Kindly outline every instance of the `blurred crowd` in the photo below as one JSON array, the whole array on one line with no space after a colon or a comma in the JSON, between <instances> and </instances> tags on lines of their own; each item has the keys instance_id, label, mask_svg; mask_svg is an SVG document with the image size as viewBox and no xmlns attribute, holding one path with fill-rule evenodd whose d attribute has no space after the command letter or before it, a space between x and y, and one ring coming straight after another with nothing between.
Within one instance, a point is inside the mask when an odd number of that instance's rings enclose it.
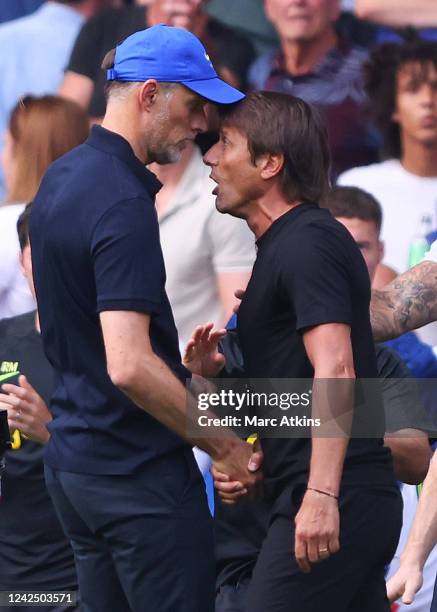
<instances>
[{"instance_id":1,"label":"blurred crowd","mask_svg":"<svg viewBox=\"0 0 437 612\"><path fill-rule=\"evenodd\" d=\"M375 288L380 288L420 261L437 234L437 2L431 0L231 0L3 0L0 4L0 288L0 319L19 317L36 309L24 253L27 248L25 206L32 200L50 163L87 139L90 125L100 122L105 112L105 72L100 68L106 53L130 34L159 23L187 28L201 38L221 78L243 91L262 90L277 91L300 97L315 106L325 120L331 145L333 194L326 206L348 228L361 249ZM246 286L256 254L254 240L243 221L217 212L208 168L202 163L202 155L217 137L213 115L209 131L188 147L176 164L151 168L163 184L156 201L167 280L166 285L183 349L196 325L210 321L220 328L228 323L236 302L234 292ZM15 525L12 519L30 481L42 480L42 469L26 473L12 462L21 487L10 486L11 496L8 501L6 478L4 501L0 503L0 590L16 587L46 587L51 571L57 588L73 587L71 573L53 567L40 573L43 578L29 579L22 565L44 564L43 549L67 569L72 562L70 555L52 556L63 535L44 539L47 520L32 523L32 515L27 515L26 524ZM388 343L415 378L437 378L437 323ZM417 502L420 483L426 473L432 439L423 448L423 438L416 448L408 447L406 478L401 485L404 501L404 526L399 547L389 571L395 572ZM430 611L437 566L437 550L427 561L424 586L409 610L420 612ZM0 382L16 361L10 336L6 337L0 322ZM23 438L10 453L27 461L42 462L38 445ZM437 420L437 397L423 392L424 422ZM56 522L47 495L42 506L50 520ZM10 536L10 529L28 531L28 537L21 540ZM14 343L23 336L17 323ZM21 236L15 230L20 218Z\"/></svg>"}]
</instances>

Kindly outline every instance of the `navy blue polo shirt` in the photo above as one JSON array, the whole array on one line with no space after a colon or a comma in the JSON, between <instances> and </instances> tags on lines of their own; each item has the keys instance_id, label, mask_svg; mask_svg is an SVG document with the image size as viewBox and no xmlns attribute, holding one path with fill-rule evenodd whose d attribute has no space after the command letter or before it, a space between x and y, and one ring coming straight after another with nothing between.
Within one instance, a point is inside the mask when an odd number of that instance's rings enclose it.
<instances>
[{"instance_id":1,"label":"navy blue polo shirt","mask_svg":"<svg viewBox=\"0 0 437 612\"><path fill-rule=\"evenodd\" d=\"M45 456L45 462L55 469L88 474L128 474L155 458L187 445L183 440L137 406L113 385L108 375L99 312L118 310L143 312L151 315L150 336L153 349L183 382L190 374L181 364L177 333L165 289L165 273L154 198L161 185L154 175L137 158L128 142L120 136L96 125L86 142L53 163L45 176L33 204L30 225L33 271L45 353L56 371L56 383L50 406L55 418L49 426L51 437Z\"/></svg>"}]
</instances>

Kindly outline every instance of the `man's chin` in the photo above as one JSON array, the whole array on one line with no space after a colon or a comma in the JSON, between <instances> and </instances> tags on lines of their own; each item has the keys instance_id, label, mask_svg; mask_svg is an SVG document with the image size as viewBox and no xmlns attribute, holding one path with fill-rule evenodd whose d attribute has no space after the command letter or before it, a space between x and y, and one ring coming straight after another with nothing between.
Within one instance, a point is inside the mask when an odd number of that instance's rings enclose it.
<instances>
[{"instance_id":1,"label":"man's chin","mask_svg":"<svg viewBox=\"0 0 437 612\"><path fill-rule=\"evenodd\" d=\"M217 195L216 198L215 204L217 211L223 214L232 214L232 211L230 205L225 202L221 199L219 195Z\"/></svg>"},{"instance_id":2,"label":"man's chin","mask_svg":"<svg viewBox=\"0 0 437 612\"><path fill-rule=\"evenodd\" d=\"M159 165L163 165L174 164L180 161L181 157L182 157L183 149L172 148L155 155L155 160Z\"/></svg>"}]
</instances>

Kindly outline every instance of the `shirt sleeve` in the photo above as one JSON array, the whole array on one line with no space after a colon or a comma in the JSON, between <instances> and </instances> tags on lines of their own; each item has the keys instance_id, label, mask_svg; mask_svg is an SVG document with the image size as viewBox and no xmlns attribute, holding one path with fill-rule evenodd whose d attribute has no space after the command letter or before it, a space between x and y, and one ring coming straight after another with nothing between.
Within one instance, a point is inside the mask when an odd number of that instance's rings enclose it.
<instances>
[{"instance_id":1,"label":"shirt sleeve","mask_svg":"<svg viewBox=\"0 0 437 612\"><path fill-rule=\"evenodd\" d=\"M296 318L296 328L301 331L313 326L329 323L342 323L352 325L352 309L351 292L352 284L347 257L348 251L344 243L345 237L338 233L335 228L308 225L299 236L292 240L284 258L278 264L280 271L280 282L286 296L294 307Z\"/></svg>"},{"instance_id":2,"label":"shirt sleeve","mask_svg":"<svg viewBox=\"0 0 437 612\"><path fill-rule=\"evenodd\" d=\"M213 210L209 219L207 229L209 240L211 245L213 266L216 272L228 272L251 271L255 258L255 241L254 236L243 220Z\"/></svg>"},{"instance_id":3,"label":"shirt sleeve","mask_svg":"<svg viewBox=\"0 0 437 612\"><path fill-rule=\"evenodd\" d=\"M128 310L156 314L160 313L163 305L165 278L165 270L159 238L159 231L155 208L151 201L136 198L120 202L107 211L98 223L93 233L91 244L91 251L93 260L97 300L97 311L114 310Z\"/></svg>"},{"instance_id":4,"label":"shirt sleeve","mask_svg":"<svg viewBox=\"0 0 437 612\"><path fill-rule=\"evenodd\" d=\"M88 77L94 80L101 68L101 63L102 59L101 54L103 27L102 14L97 14L96 16L88 20L82 27L75 42L66 70Z\"/></svg>"},{"instance_id":5,"label":"shirt sleeve","mask_svg":"<svg viewBox=\"0 0 437 612\"><path fill-rule=\"evenodd\" d=\"M432 426L419 395L417 386L407 367L396 353L387 347L381 345L377 346L377 356L378 376L382 384L382 390L387 433L411 428L430 432Z\"/></svg>"}]
</instances>

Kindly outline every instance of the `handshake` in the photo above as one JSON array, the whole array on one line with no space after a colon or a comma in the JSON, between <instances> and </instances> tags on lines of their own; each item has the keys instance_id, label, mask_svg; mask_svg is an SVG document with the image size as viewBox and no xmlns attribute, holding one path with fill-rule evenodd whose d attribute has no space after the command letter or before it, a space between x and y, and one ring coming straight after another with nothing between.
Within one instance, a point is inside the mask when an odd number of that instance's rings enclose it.
<instances>
[{"instance_id":1,"label":"handshake","mask_svg":"<svg viewBox=\"0 0 437 612\"><path fill-rule=\"evenodd\" d=\"M214 480L214 484L223 503L229 504L233 504L237 502L239 498L248 494L254 497L260 489L262 482L262 475L261 468L263 460L263 454L258 440L252 445L237 438L226 440L230 445L223 456L213 457L213 462L212 473Z\"/></svg>"},{"instance_id":2,"label":"handshake","mask_svg":"<svg viewBox=\"0 0 437 612\"><path fill-rule=\"evenodd\" d=\"M256 490L260 488L262 480L261 468L263 460L263 454L258 440L252 445L235 436L220 439L214 451L208 450L213 462L212 472L215 487L224 503L231 504L236 503L240 497L249 494L254 495ZM205 378L216 378L225 366L225 357L218 349L219 342L226 334L226 329L213 330L213 324L209 323L197 327L193 333L192 337L187 344L183 361L185 366L195 375Z\"/></svg>"}]
</instances>

